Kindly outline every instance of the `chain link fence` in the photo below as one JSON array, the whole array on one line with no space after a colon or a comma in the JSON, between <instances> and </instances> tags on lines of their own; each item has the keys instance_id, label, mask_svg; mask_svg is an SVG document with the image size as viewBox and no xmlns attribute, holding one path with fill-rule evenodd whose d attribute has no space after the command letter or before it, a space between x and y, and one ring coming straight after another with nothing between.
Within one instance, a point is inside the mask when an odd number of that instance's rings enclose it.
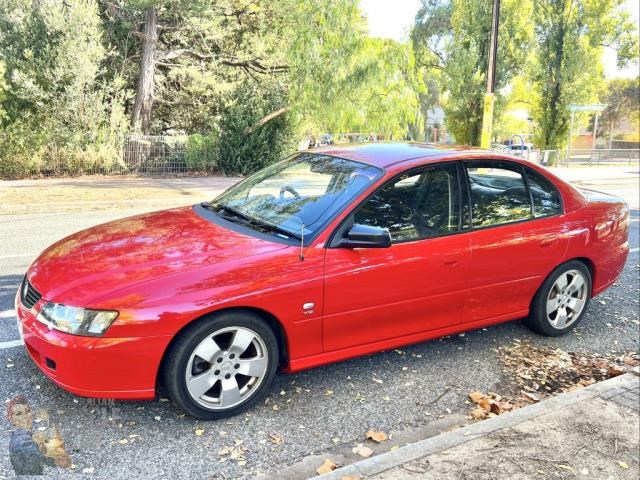
<instances>
[{"instance_id":1,"label":"chain link fence","mask_svg":"<svg viewBox=\"0 0 640 480\"><path fill-rule=\"evenodd\" d=\"M536 163L547 166L564 166L568 167L573 165L578 166L634 166L640 163L640 149L573 149L568 152L566 149L558 150L538 150L534 149L525 151L506 152L520 156ZM498 150L501 152L505 152L504 150Z\"/></svg>"},{"instance_id":2,"label":"chain link fence","mask_svg":"<svg viewBox=\"0 0 640 480\"><path fill-rule=\"evenodd\" d=\"M28 159L16 165L15 169L0 169L0 178L55 177L89 175L143 175L154 176L205 175L219 172L217 146L214 141L202 135L180 136L165 136L131 135L124 139L119 147L101 146L83 150L69 150L62 147L50 146L40 159ZM640 161L640 149L627 149L553 150L535 150L507 152L521 156L533 162L548 166L601 166L612 165L625 166L638 165ZM321 139L323 144L363 142L384 140L381 136L373 134L340 134Z\"/></svg>"},{"instance_id":3,"label":"chain link fence","mask_svg":"<svg viewBox=\"0 0 640 480\"><path fill-rule=\"evenodd\" d=\"M37 155L21 159L7 159L5 165L0 165L0 178L56 177L90 175L133 175L166 176L186 174L194 175L215 173L217 169L217 151L215 143L202 135L182 136L165 136L131 135L123 139L118 146L104 145L91 146L83 149L56 145L51 145Z\"/></svg>"}]
</instances>

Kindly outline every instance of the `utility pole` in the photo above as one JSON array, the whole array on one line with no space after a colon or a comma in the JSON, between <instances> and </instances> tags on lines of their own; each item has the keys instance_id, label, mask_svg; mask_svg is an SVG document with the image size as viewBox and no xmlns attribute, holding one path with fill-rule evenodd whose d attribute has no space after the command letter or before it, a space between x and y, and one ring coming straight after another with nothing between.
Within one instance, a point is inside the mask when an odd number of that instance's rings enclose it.
<instances>
[{"instance_id":1,"label":"utility pole","mask_svg":"<svg viewBox=\"0 0 640 480\"><path fill-rule=\"evenodd\" d=\"M498 40L498 33L500 6L500 0L493 0L493 5L490 43L487 74L487 88L484 100L484 104L481 139L481 148L490 148L492 133L493 114L495 99L495 82Z\"/></svg>"}]
</instances>

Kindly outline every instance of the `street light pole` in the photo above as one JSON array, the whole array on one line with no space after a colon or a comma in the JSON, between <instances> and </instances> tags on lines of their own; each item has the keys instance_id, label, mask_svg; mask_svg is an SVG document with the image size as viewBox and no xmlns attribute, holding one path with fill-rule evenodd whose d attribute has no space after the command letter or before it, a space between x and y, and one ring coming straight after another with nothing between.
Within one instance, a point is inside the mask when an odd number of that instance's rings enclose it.
<instances>
[{"instance_id":1,"label":"street light pole","mask_svg":"<svg viewBox=\"0 0 640 480\"><path fill-rule=\"evenodd\" d=\"M492 133L493 113L495 100L495 82L498 40L498 33L500 6L500 0L493 0L492 20L491 29L491 34L487 73L487 87L484 99L483 119L482 123L481 148L490 148Z\"/></svg>"}]
</instances>

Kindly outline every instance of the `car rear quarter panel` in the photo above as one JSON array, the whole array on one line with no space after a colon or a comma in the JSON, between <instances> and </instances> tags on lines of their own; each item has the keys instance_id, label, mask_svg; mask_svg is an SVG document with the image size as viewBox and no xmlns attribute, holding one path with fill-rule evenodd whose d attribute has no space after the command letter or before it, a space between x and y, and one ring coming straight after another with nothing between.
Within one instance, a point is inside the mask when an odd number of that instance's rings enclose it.
<instances>
[{"instance_id":1,"label":"car rear quarter panel","mask_svg":"<svg viewBox=\"0 0 640 480\"><path fill-rule=\"evenodd\" d=\"M574 258L585 258L589 260L593 278L592 295L597 295L613 284L622 272L629 252L628 236L629 222L629 211L627 205L621 200L615 197L602 194L596 195L589 194L586 202L582 208L568 215L566 221L571 233L567 253L567 260Z\"/></svg>"}]
</instances>

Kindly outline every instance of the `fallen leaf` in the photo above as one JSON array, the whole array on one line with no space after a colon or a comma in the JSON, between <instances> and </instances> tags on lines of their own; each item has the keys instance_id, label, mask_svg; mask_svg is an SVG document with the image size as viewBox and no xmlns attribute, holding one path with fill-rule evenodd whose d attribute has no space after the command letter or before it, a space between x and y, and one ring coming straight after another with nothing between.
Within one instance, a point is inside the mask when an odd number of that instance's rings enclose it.
<instances>
[{"instance_id":1,"label":"fallen leaf","mask_svg":"<svg viewBox=\"0 0 640 480\"><path fill-rule=\"evenodd\" d=\"M360 476L352 475L346 475L341 477L341 480L361 480L361 478Z\"/></svg>"},{"instance_id":2,"label":"fallen leaf","mask_svg":"<svg viewBox=\"0 0 640 480\"><path fill-rule=\"evenodd\" d=\"M204 433L204 429L200 428L201 427L196 427L196 429L194 431L195 435L198 436L202 436Z\"/></svg>"},{"instance_id":3,"label":"fallen leaf","mask_svg":"<svg viewBox=\"0 0 640 480\"><path fill-rule=\"evenodd\" d=\"M629 467L629 465L627 463L619 461L618 464L620 467L624 469L628 469Z\"/></svg>"},{"instance_id":4,"label":"fallen leaf","mask_svg":"<svg viewBox=\"0 0 640 480\"><path fill-rule=\"evenodd\" d=\"M338 468L338 465L331 460L329 459L325 459L325 460L321 466L316 469L316 473L320 475L330 472Z\"/></svg>"},{"instance_id":5,"label":"fallen leaf","mask_svg":"<svg viewBox=\"0 0 640 480\"><path fill-rule=\"evenodd\" d=\"M571 466L562 464L560 464L556 465L557 468L569 471L574 471L574 470Z\"/></svg>"},{"instance_id":6,"label":"fallen leaf","mask_svg":"<svg viewBox=\"0 0 640 480\"><path fill-rule=\"evenodd\" d=\"M280 437L275 435L269 434L269 436L271 440L272 443L276 445L280 445L283 443L283 439Z\"/></svg>"},{"instance_id":7,"label":"fallen leaf","mask_svg":"<svg viewBox=\"0 0 640 480\"><path fill-rule=\"evenodd\" d=\"M471 415L474 419L479 420L487 419L488 411L481 407L476 407L473 411L472 409Z\"/></svg>"},{"instance_id":8,"label":"fallen leaf","mask_svg":"<svg viewBox=\"0 0 640 480\"><path fill-rule=\"evenodd\" d=\"M608 368L607 372L607 376L612 377L616 377L625 373L624 369L618 366L614 365L613 365Z\"/></svg>"},{"instance_id":9,"label":"fallen leaf","mask_svg":"<svg viewBox=\"0 0 640 480\"><path fill-rule=\"evenodd\" d=\"M386 440L387 436L384 432L372 430L368 430L365 435L365 438L370 439L378 443L380 443Z\"/></svg>"},{"instance_id":10,"label":"fallen leaf","mask_svg":"<svg viewBox=\"0 0 640 480\"><path fill-rule=\"evenodd\" d=\"M368 447L360 445L358 446L353 448L352 451L355 454L359 455L364 458L366 458L370 457L374 453L372 449Z\"/></svg>"}]
</instances>

